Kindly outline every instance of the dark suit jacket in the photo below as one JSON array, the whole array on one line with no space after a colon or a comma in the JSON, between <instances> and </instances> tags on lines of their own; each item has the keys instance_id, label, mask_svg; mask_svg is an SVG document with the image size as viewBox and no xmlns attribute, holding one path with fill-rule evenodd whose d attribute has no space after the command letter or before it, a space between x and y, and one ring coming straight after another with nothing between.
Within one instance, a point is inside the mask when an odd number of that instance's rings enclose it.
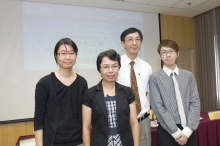
<instances>
[{"instance_id":1,"label":"dark suit jacket","mask_svg":"<svg viewBox=\"0 0 220 146\"><path fill-rule=\"evenodd\" d=\"M83 100L83 104L91 108L92 110L92 123L91 142L91 146L106 146L108 142L108 138L109 130L108 121L107 110L105 102L103 90L102 85L102 81L100 81L97 85L92 87L85 92ZM119 132L123 146L133 146L133 139L130 124L129 117L130 119L130 109L129 104L133 102L134 102L135 98L133 93L130 87L127 87L115 82L116 86L115 88L116 92L116 110L118 126Z\"/></svg>"}]
</instances>

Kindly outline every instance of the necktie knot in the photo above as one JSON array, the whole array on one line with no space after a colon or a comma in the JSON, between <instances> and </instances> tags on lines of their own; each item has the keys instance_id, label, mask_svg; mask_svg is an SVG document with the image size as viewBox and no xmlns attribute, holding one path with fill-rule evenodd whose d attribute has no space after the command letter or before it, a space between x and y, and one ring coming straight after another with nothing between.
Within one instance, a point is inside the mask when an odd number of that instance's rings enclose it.
<instances>
[{"instance_id":1,"label":"necktie knot","mask_svg":"<svg viewBox=\"0 0 220 146\"><path fill-rule=\"evenodd\" d=\"M133 61L131 61L130 64L132 66L136 63Z\"/></svg>"}]
</instances>

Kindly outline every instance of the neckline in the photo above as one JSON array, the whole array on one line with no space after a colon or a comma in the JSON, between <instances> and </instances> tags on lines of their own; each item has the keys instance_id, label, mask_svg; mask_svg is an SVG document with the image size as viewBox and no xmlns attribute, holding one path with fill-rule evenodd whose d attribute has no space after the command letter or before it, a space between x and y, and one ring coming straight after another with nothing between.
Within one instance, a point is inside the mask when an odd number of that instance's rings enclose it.
<instances>
[{"instance_id":1,"label":"neckline","mask_svg":"<svg viewBox=\"0 0 220 146\"><path fill-rule=\"evenodd\" d=\"M113 89L110 93L106 93L106 97L108 97L114 92L115 88L115 85Z\"/></svg>"},{"instance_id":2,"label":"neckline","mask_svg":"<svg viewBox=\"0 0 220 146\"><path fill-rule=\"evenodd\" d=\"M52 72L54 76L59 82L60 83L64 86L67 87L69 87L73 85L76 81L78 77L77 73L76 76L76 77L74 81L69 85L62 84L64 83L60 81L55 74L55 72Z\"/></svg>"}]
</instances>

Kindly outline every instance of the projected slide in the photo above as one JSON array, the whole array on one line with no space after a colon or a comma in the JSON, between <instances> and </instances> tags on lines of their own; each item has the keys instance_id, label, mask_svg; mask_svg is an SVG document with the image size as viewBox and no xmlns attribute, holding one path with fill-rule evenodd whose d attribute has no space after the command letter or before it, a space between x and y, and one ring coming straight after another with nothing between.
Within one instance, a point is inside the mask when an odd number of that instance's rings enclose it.
<instances>
[{"instance_id":1,"label":"projected slide","mask_svg":"<svg viewBox=\"0 0 220 146\"><path fill-rule=\"evenodd\" d=\"M71 38L77 45L79 49L76 66L75 64L74 69L96 69L95 62L98 54L103 51L110 49L114 49L120 54L124 54L124 50L120 44L120 36L121 32L127 28L131 27L136 27L142 30L143 26L142 13L136 12L116 10L86 7L63 5L50 4L40 3L24 2L23 5L24 45L24 64L25 70L48 70L57 68L55 62L53 55L54 47L58 40L62 38L67 37ZM145 54L143 52L139 54Z\"/></svg>"}]
</instances>

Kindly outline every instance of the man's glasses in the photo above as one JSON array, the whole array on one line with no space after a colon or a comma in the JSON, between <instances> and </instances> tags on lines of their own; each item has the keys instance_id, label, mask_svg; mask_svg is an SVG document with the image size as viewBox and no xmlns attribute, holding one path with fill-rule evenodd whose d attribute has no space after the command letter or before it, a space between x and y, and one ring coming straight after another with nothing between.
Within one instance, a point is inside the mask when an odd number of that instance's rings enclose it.
<instances>
[{"instance_id":1,"label":"man's glasses","mask_svg":"<svg viewBox=\"0 0 220 146\"><path fill-rule=\"evenodd\" d=\"M130 44L132 44L134 41L139 44L140 43L142 42L142 39L138 37L139 38L128 38L124 40L126 41Z\"/></svg>"},{"instance_id":2,"label":"man's glasses","mask_svg":"<svg viewBox=\"0 0 220 146\"><path fill-rule=\"evenodd\" d=\"M107 66L109 65L107 65L100 66L101 69L106 72L110 70L110 68L115 72L119 71L120 66L119 65Z\"/></svg>"},{"instance_id":3,"label":"man's glasses","mask_svg":"<svg viewBox=\"0 0 220 146\"><path fill-rule=\"evenodd\" d=\"M172 49L172 50L167 51L163 51L160 53L162 56L166 56L169 52L170 55L173 55L176 51Z\"/></svg>"}]
</instances>

